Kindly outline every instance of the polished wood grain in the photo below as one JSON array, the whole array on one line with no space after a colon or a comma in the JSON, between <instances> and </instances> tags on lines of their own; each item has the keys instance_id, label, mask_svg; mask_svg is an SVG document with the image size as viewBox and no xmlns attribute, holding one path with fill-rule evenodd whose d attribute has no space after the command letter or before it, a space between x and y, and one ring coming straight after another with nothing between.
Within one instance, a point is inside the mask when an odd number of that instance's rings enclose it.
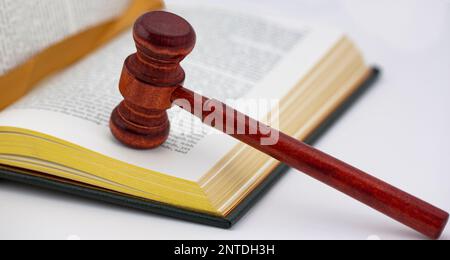
<instances>
[{"instance_id":1,"label":"polished wood grain","mask_svg":"<svg viewBox=\"0 0 450 260\"><path fill-rule=\"evenodd\" d=\"M204 122L232 136L237 139L310 176L332 187L427 236L433 239L439 238L445 227L449 217L448 213L399 189L279 131L248 117L218 101L204 97L182 87L185 75L179 64L193 49L195 42L195 33L189 23L180 17L166 12L151 12L138 19L134 28L134 36L138 52L126 59L120 83L120 90L125 99L114 111L111 118L111 130L115 137L126 145L140 149L156 147L166 141L169 131L169 124L166 111L173 104L178 105L197 116ZM274 144L262 145L262 141L271 137L275 134L279 139ZM221 113L221 121L204 120L213 113ZM257 125L257 131L253 133L251 127ZM243 133L237 133L237 129L244 129ZM202 109L199 114L198 107L214 109Z\"/></svg>"},{"instance_id":2,"label":"polished wood grain","mask_svg":"<svg viewBox=\"0 0 450 260\"><path fill-rule=\"evenodd\" d=\"M245 115L237 116L240 112L214 100L212 101L217 108L212 111L203 111L203 113L192 113L203 121L214 111L221 111L222 115L223 121L209 125L225 132L229 132L229 128L245 129L246 133L250 132L250 126L258 125L257 134L231 134L235 138L312 177L379 211L429 237L435 239L439 238L446 225L449 215L444 211L399 189L314 148L298 140L269 127ZM193 112L195 107L208 107L211 100L205 97L198 99L193 91L180 87L175 90L172 97L175 104L185 105L184 100L188 100L191 105L187 110ZM279 141L273 145L261 145L262 138L269 138L275 132L279 133ZM245 120L236 120L244 116ZM228 120L231 116L235 120Z\"/></svg>"},{"instance_id":3,"label":"polished wood grain","mask_svg":"<svg viewBox=\"0 0 450 260\"><path fill-rule=\"evenodd\" d=\"M112 113L110 124L111 131L116 138L128 146L139 149L148 149L157 147L167 140L170 129L170 125L166 110L171 107L171 96L173 91L184 82L185 73L179 63L192 51L195 44L196 38L195 32L189 23L180 17L173 14L161 11L156 11L142 15L135 23L133 33L138 52L131 55L125 61L119 85L120 92L125 99Z\"/></svg>"}]
</instances>

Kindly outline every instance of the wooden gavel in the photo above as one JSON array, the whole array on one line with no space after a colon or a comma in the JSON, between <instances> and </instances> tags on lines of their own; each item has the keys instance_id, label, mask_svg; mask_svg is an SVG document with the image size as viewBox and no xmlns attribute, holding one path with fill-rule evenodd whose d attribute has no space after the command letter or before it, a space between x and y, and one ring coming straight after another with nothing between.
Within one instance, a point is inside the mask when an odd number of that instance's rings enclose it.
<instances>
[{"instance_id":1,"label":"wooden gavel","mask_svg":"<svg viewBox=\"0 0 450 260\"><path fill-rule=\"evenodd\" d=\"M448 213L395 187L369 175L306 144L257 121L217 101L203 97L183 87L185 73L179 63L193 50L196 40L196 35L191 25L181 17L164 11L146 13L135 22L133 34L138 52L126 58L119 85L120 91L125 99L112 113L110 124L113 135L125 145L140 149L148 149L157 147L166 141L169 135L170 125L166 111L175 103L203 120L213 113L222 113L223 122L204 122L227 133L232 132L231 136L316 179L342 192L433 239L438 239L444 230L449 217ZM273 144L263 145L261 141L274 133L280 138ZM252 125L258 125L258 131L250 133ZM237 128L245 129L244 135L236 132ZM213 107L213 109L203 109L199 112L197 108Z\"/></svg>"}]
</instances>

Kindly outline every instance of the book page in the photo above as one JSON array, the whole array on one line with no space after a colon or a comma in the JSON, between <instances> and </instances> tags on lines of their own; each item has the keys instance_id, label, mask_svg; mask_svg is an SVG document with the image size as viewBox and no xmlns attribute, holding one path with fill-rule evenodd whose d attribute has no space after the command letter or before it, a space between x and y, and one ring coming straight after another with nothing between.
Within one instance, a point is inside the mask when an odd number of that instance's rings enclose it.
<instances>
[{"instance_id":1,"label":"book page","mask_svg":"<svg viewBox=\"0 0 450 260\"><path fill-rule=\"evenodd\" d=\"M171 133L168 141L159 148L147 151L139 151L127 148L117 142L110 133L108 126L109 117L113 109L122 99L118 90L118 83L124 59L130 54L135 52L131 31L127 31L107 46L70 68L45 82L21 100L0 114L0 126L12 126L30 129L48 134L60 138L122 161L178 177L196 181L236 144L235 140L228 136L216 133L188 113L174 107L169 112L171 123ZM187 76L185 86L202 94L221 100L227 100L245 97L266 98L282 98L332 46L339 38L340 34L332 31L314 29L299 25L294 26L227 10L196 7L170 8L191 22L197 32L198 40L195 50L183 63Z\"/></svg>"},{"instance_id":2,"label":"book page","mask_svg":"<svg viewBox=\"0 0 450 260\"><path fill-rule=\"evenodd\" d=\"M129 4L129 0L47 0L32 1L28 0L0 0L0 75L17 66L45 48L69 36L94 25L120 15Z\"/></svg>"}]
</instances>

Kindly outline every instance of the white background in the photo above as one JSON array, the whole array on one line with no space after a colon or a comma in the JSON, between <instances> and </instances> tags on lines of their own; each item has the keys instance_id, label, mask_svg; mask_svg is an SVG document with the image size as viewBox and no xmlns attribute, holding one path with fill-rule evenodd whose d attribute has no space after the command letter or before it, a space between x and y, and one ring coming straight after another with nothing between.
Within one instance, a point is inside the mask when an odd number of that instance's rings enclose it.
<instances>
[{"instance_id":1,"label":"white background","mask_svg":"<svg viewBox=\"0 0 450 260\"><path fill-rule=\"evenodd\" d=\"M335 25L343 29L355 40L366 56L367 60L382 67L383 75L381 81L360 100L318 143L317 147L450 212L450 0L378 0L374 1L344 0L226 0L230 4L245 8L250 8L257 13L277 14L301 20ZM58 193L0 180L0 238L27 239L263 239L424 239L420 235L376 212L292 169L232 230L224 230L181 221ZM443 234L443 239L450 239L450 227ZM219 0L203 2L224 2Z\"/></svg>"}]
</instances>

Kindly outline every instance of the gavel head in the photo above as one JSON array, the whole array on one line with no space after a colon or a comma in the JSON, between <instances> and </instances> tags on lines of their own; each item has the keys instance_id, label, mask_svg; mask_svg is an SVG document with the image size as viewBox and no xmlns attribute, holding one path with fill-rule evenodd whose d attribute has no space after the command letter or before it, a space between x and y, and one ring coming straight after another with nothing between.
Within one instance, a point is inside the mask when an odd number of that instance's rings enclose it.
<instances>
[{"instance_id":1,"label":"gavel head","mask_svg":"<svg viewBox=\"0 0 450 260\"><path fill-rule=\"evenodd\" d=\"M167 113L172 104L171 98L173 91L184 83L185 73L179 64L194 48L196 36L192 26L185 20L177 15L162 11L156 11L144 14L136 22L133 29L133 35L137 48L137 52L126 59L119 84L119 88L124 100L114 110L111 116L110 127L114 136L125 145L140 149L148 149L157 147L166 141L169 135L170 125Z\"/></svg>"}]
</instances>

